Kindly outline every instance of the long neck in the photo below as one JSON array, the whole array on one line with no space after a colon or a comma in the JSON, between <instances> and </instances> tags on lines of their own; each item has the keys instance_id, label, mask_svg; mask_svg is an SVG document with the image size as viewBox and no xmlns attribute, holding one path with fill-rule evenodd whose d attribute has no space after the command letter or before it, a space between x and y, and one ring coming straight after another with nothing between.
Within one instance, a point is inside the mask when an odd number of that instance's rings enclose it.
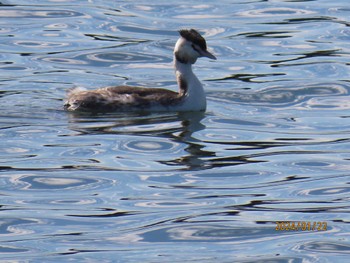
<instances>
[{"instance_id":1,"label":"long neck","mask_svg":"<svg viewBox=\"0 0 350 263\"><path fill-rule=\"evenodd\" d=\"M195 75L192 70L192 63L183 63L178 60L175 55L174 60L174 64L176 76L179 88L179 94L185 98L188 104L196 105L201 110L206 108L206 99L203 87L199 80Z\"/></svg>"},{"instance_id":2,"label":"long neck","mask_svg":"<svg viewBox=\"0 0 350 263\"><path fill-rule=\"evenodd\" d=\"M200 82L193 72L192 69L192 64L188 63L183 63L179 61L175 56L174 58L174 63L175 71L179 88L179 92L183 95L191 93L200 93L204 92L202 86Z\"/></svg>"}]
</instances>

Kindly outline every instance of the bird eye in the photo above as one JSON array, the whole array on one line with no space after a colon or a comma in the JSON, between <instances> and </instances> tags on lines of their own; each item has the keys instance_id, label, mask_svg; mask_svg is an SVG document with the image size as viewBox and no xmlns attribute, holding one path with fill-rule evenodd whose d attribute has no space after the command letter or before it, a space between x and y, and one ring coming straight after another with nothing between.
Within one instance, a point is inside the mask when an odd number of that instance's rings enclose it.
<instances>
[{"instance_id":1,"label":"bird eye","mask_svg":"<svg viewBox=\"0 0 350 263\"><path fill-rule=\"evenodd\" d=\"M192 44L192 47L196 52L201 53L199 51L194 44Z\"/></svg>"}]
</instances>

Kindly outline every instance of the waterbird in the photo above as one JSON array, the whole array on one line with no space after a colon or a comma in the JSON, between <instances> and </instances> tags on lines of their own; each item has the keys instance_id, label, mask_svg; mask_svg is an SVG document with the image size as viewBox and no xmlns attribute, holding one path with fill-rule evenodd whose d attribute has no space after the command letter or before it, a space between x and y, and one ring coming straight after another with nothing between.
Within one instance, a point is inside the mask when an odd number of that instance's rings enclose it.
<instances>
[{"instance_id":1,"label":"waterbird","mask_svg":"<svg viewBox=\"0 0 350 263\"><path fill-rule=\"evenodd\" d=\"M114 111L119 112L134 111L158 112L165 111L173 112L194 111L206 111L206 96L203 87L201 83L192 70L192 65L201 57L205 57L216 60L215 56L207 50L206 40L194 29L183 29L179 31L180 37L177 41L173 52L175 73L179 89L178 92L160 88L152 88L129 86L124 85L120 86L111 86L90 90L78 87L71 89L67 92L67 98L63 107L69 111Z\"/></svg>"}]
</instances>

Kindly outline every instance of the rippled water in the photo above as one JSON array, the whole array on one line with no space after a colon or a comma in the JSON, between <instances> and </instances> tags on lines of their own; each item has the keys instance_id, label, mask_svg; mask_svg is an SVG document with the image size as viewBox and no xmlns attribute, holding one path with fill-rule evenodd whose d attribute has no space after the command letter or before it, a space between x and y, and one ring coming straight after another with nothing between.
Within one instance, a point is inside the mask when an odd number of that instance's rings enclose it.
<instances>
[{"instance_id":1,"label":"rippled water","mask_svg":"<svg viewBox=\"0 0 350 263\"><path fill-rule=\"evenodd\" d=\"M33 1L2 1L0 8L0 126L0 201L0 259L15 262L81 262L274 262L346 262L350 255L349 229L349 159L350 105L349 101L350 11L348 0L302 0L193 2L173 1L154 3L147 1ZM208 109L206 113L123 114L119 113L95 115L66 113L62 108L65 91L73 86L83 86L90 89L102 86L122 84L154 86L177 90L171 63L173 46L178 36L177 29L195 27L205 35L209 47L217 57L218 61L200 60L195 66L196 75L202 80L208 95ZM327 231L276 231L276 221L327 222Z\"/></svg>"}]
</instances>

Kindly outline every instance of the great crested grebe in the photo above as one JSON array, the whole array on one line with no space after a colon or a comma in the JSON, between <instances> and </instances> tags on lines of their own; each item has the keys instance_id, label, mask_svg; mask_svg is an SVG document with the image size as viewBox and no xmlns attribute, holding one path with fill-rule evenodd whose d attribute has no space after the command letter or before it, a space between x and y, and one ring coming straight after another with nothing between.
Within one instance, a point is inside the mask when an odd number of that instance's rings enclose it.
<instances>
[{"instance_id":1,"label":"great crested grebe","mask_svg":"<svg viewBox=\"0 0 350 263\"><path fill-rule=\"evenodd\" d=\"M180 37L176 43L174 50L174 64L177 81L179 88L179 92L158 88L148 88L128 86L115 86L100 88L95 90L89 91L79 88L75 88L69 91L65 105L65 109L72 111L146 111L150 112L163 111L204 111L206 108L206 97L202 85L192 70L192 66L199 57L207 57L214 60L217 58L207 50L206 41L195 29L185 30L179 30Z\"/></svg>"}]
</instances>

